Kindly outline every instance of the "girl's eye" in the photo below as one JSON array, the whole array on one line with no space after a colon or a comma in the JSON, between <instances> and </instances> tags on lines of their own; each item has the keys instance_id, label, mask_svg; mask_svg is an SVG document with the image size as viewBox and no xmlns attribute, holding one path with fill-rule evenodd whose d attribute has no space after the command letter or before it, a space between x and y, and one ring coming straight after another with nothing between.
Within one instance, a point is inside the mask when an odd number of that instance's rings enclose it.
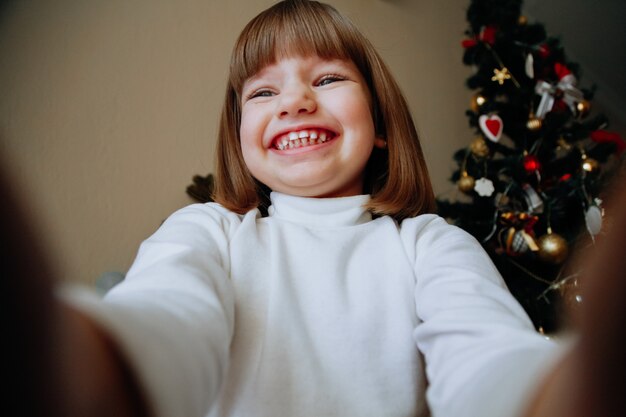
<instances>
[{"instance_id":1,"label":"girl's eye","mask_svg":"<svg viewBox=\"0 0 626 417\"><path fill-rule=\"evenodd\" d=\"M274 95L274 94L272 91L268 90L256 90L247 96L247 99L252 99L258 97L270 97Z\"/></svg>"},{"instance_id":2,"label":"girl's eye","mask_svg":"<svg viewBox=\"0 0 626 417\"><path fill-rule=\"evenodd\" d=\"M346 78L342 76L334 74L328 74L330 75L326 75L319 80L318 83L319 86L323 86L339 81L344 81Z\"/></svg>"}]
</instances>

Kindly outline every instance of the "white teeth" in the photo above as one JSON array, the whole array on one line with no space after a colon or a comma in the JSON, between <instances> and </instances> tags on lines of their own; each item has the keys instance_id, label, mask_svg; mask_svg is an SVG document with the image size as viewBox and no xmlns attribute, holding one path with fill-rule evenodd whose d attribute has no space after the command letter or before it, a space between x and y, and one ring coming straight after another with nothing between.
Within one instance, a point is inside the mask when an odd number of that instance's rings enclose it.
<instances>
[{"instance_id":1,"label":"white teeth","mask_svg":"<svg viewBox=\"0 0 626 417\"><path fill-rule=\"evenodd\" d=\"M331 138L326 131L310 130L302 130L300 131L294 131L290 132L277 141L275 147L279 150L292 149L310 145L320 144L325 142Z\"/></svg>"}]
</instances>

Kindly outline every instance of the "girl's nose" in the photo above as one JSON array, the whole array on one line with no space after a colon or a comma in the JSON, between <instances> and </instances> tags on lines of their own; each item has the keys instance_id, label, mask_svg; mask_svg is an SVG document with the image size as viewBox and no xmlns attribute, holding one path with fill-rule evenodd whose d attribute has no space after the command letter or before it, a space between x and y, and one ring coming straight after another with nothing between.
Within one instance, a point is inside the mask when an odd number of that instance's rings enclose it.
<instances>
[{"instance_id":1,"label":"girl's nose","mask_svg":"<svg viewBox=\"0 0 626 417\"><path fill-rule=\"evenodd\" d=\"M311 91L304 87L295 87L281 93L281 98L278 110L279 117L284 117L305 114L314 112L316 109L316 102Z\"/></svg>"}]
</instances>

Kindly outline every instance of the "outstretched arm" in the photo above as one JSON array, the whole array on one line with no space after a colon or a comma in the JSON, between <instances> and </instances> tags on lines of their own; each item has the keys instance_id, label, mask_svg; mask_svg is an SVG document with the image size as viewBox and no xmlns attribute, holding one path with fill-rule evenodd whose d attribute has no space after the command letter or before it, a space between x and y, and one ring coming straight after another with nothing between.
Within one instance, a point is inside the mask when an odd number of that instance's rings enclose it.
<instances>
[{"instance_id":1,"label":"outstretched arm","mask_svg":"<svg viewBox=\"0 0 626 417\"><path fill-rule=\"evenodd\" d=\"M597 416L626 416L626 339L624 335L626 324L626 194L625 177L616 178L616 185L607 208L606 235L601 235L592 251L583 255L583 303L575 318L580 338L570 353L546 380L544 386L528 413L528 417L546 417L563 416L574 417Z\"/></svg>"},{"instance_id":2,"label":"outstretched arm","mask_svg":"<svg viewBox=\"0 0 626 417\"><path fill-rule=\"evenodd\" d=\"M0 253L0 266L2 270L0 313L3 323L3 339L8 341L5 346L2 375L9 385L4 391L3 409L13 415L62 417L97 416L148 416L147 410L132 376L117 349L102 330L89 319L74 309L66 306L53 297L54 280L52 270L45 258L38 235L32 226L32 219L27 219L5 174L0 176L0 195L4 196L0 209L0 235L2 242Z\"/></svg>"}]
</instances>

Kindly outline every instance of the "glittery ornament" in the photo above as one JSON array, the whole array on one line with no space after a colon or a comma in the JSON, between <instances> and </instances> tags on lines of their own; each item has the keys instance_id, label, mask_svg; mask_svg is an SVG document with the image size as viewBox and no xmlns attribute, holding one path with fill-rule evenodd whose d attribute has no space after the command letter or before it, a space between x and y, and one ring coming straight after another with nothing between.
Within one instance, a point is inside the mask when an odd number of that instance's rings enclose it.
<instances>
[{"instance_id":1,"label":"glittery ornament","mask_svg":"<svg viewBox=\"0 0 626 417\"><path fill-rule=\"evenodd\" d=\"M539 170L541 168L541 164L538 158L534 155L525 155L523 159L523 166L524 168L527 173L532 173Z\"/></svg>"},{"instance_id":2,"label":"glittery ornament","mask_svg":"<svg viewBox=\"0 0 626 417\"><path fill-rule=\"evenodd\" d=\"M511 250L517 253L523 253L527 252L529 248L527 243L520 231L517 231L513 234L512 239L511 246Z\"/></svg>"},{"instance_id":3,"label":"glittery ornament","mask_svg":"<svg viewBox=\"0 0 626 417\"><path fill-rule=\"evenodd\" d=\"M587 158L583 158L583 161L581 166L584 171L589 172L589 173L594 172L598 169L599 165L598 161L592 158L585 157Z\"/></svg>"},{"instance_id":4,"label":"glittery ornament","mask_svg":"<svg viewBox=\"0 0 626 417\"><path fill-rule=\"evenodd\" d=\"M493 70L494 76L490 79L493 81L498 82L499 85L503 85L506 80L511 79L511 75L507 67L503 67L500 69L497 68Z\"/></svg>"},{"instance_id":5,"label":"glittery ornament","mask_svg":"<svg viewBox=\"0 0 626 417\"><path fill-rule=\"evenodd\" d=\"M486 103L486 99L482 94L478 93L477 93L472 96L470 103L470 108L471 108L473 112L478 113L480 108Z\"/></svg>"},{"instance_id":6,"label":"glittery ornament","mask_svg":"<svg viewBox=\"0 0 626 417\"><path fill-rule=\"evenodd\" d=\"M526 124L527 128L531 131L537 131L541 129L543 125L542 119L534 116L531 116L527 122Z\"/></svg>"},{"instance_id":7,"label":"glittery ornament","mask_svg":"<svg viewBox=\"0 0 626 417\"><path fill-rule=\"evenodd\" d=\"M505 249L507 254L512 255L517 255L525 253L530 250L535 252L539 249L533 237L525 229L517 229L514 227L510 227L506 233Z\"/></svg>"},{"instance_id":8,"label":"glittery ornament","mask_svg":"<svg viewBox=\"0 0 626 417\"><path fill-rule=\"evenodd\" d=\"M591 105L589 101L585 100L581 100L580 102L576 103L576 115L581 118L582 118L586 117L589 113Z\"/></svg>"},{"instance_id":9,"label":"glittery ornament","mask_svg":"<svg viewBox=\"0 0 626 417\"><path fill-rule=\"evenodd\" d=\"M547 234L540 237L537 242L539 248L538 255L543 261L553 264L560 264L566 260L569 252L567 241L559 235L550 231Z\"/></svg>"},{"instance_id":10,"label":"glittery ornament","mask_svg":"<svg viewBox=\"0 0 626 417\"><path fill-rule=\"evenodd\" d=\"M490 149L483 137L478 136L470 144L469 148L472 154L477 157L482 158L487 157L490 153Z\"/></svg>"},{"instance_id":11,"label":"glittery ornament","mask_svg":"<svg viewBox=\"0 0 626 417\"><path fill-rule=\"evenodd\" d=\"M457 182L457 186L459 190L465 193L470 193L473 191L475 184L475 178L466 173L465 171Z\"/></svg>"}]
</instances>

